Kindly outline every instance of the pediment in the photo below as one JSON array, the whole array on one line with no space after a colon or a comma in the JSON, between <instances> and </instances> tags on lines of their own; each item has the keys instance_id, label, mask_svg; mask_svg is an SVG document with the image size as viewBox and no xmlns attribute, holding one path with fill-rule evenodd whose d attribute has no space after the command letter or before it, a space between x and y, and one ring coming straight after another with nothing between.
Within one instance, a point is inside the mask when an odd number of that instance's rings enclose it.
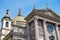
<instances>
[{"instance_id":1,"label":"pediment","mask_svg":"<svg viewBox=\"0 0 60 40\"><path fill-rule=\"evenodd\" d=\"M44 14L48 16L56 17L55 16L53 13L49 12L45 12Z\"/></svg>"},{"instance_id":2,"label":"pediment","mask_svg":"<svg viewBox=\"0 0 60 40\"><path fill-rule=\"evenodd\" d=\"M34 11L35 13L44 14L48 16L55 17L59 17L55 12L50 9L40 9L42 10L38 10Z\"/></svg>"},{"instance_id":3,"label":"pediment","mask_svg":"<svg viewBox=\"0 0 60 40\"><path fill-rule=\"evenodd\" d=\"M48 16L55 17L59 18L57 17L59 17L56 13L51 10L49 10L44 13L45 14Z\"/></svg>"},{"instance_id":4,"label":"pediment","mask_svg":"<svg viewBox=\"0 0 60 40\"><path fill-rule=\"evenodd\" d=\"M36 10L31 12L31 13L24 19L29 20L29 18L33 17L34 15L38 15L45 18L52 19L57 20L55 19L60 20L60 16L59 16L53 11L49 9L48 10L44 9L42 10Z\"/></svg>"},{"instance_id":5,"label":"pediment","mask_svg":"<svg viewBox=\"0 0 60 40\"><path fill-rule=\"evenodd\" d=\"M43 14L47 14L46 15L54 17L54 15L50 12L46 12Z\"/></svg>"}]
</instances>

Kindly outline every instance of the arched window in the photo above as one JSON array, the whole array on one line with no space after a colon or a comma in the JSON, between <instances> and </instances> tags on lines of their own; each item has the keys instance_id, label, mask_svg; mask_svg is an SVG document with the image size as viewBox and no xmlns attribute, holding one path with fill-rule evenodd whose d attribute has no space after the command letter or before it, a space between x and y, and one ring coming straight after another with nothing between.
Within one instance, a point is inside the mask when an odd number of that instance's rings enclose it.
<instances>
[{"instance_id":1,"label":"arched window","mask_svg":"<svg viewBox=\"0 0 60 40\"><path fill-rule=\"evenodd\" d=\"M6 23L6 27L8 27L9 23L7 21Z\"/></svg>"}]
</instances>

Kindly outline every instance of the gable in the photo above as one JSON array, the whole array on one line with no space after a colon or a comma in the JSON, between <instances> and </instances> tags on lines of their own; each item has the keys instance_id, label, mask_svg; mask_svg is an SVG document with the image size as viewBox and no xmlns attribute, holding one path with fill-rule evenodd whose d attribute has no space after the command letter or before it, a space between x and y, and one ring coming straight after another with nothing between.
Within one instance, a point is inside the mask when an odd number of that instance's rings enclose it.
<instances>
[{"instance_id":1,"label":"gable","mask_svg":"<svg viewBox=\"0 0 60 40\"><path fill-rule=\"evenodd\" d=\"M49 12L47 12L43 13L49 16L55 17L55 15L53 13Z\"/></svg>"},{"instance_id":2,"label":"gable","mask_svg":"<svg viewBox=\"0 0 60 40\"><path fill-rule=\"evenodd\" d=\"M31 17L35 16L33 15L38 15L45 18L51 19L56 21L59 20L60 20L60 18L56 13L49 9L48 10L44 9L46 10L37 10L33 11L32 9L32 12L24 19L28 20L32 18ZM59 22L60 22L60 21L59 21Z\"/></svg>"},{"instance_id":3,"label":"gable","mask_svg":"<svg viewBox=\"0 0 60 40\"><path fill-rule=\"evenodd\" d=\"M47 16L56 18L60 19L60 16L55 13L55 12L50 9L45 9L41 10L37 10L38 15L39 14L42 14Z\"/></svg>"},{"instance_id":4,"label":"gable","mask_svg":"<svg viewBox=\"0 0 60 40\"><path fill-rule=\"evenodd\" d=\"M47 15L53 17L60 18L56 13L51 10L48 10Z\"/></svg>"}]
</instances>

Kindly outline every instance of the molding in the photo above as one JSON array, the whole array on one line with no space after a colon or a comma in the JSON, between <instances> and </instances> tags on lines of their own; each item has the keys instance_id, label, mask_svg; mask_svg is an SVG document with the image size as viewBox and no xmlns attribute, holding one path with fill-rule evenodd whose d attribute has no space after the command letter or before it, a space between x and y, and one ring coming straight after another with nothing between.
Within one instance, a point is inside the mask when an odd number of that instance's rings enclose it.
<instances>
[{"instance_id":1,"label":"molding","mask_svg":"<svg viewBox=\"0 0 60 40\"><path fill-rule=\"evenodd\" d=\"M1 28L7 30L13 30L11 29L5 28Z\"/></svg>"}]
</instances>

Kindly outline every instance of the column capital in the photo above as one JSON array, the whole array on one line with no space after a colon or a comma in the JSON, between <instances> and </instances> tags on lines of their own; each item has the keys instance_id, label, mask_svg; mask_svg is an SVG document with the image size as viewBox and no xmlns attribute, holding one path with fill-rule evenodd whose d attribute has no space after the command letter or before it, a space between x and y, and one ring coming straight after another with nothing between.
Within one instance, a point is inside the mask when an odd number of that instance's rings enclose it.
<instances>
[{"instance_id":1,"label":"column capital","mask_svg":"<svg viewBox=\"0 0 60 40\"><path fill-rule=\"evenodd\" d=\"M58 26L59 24L58 23L54 24Z\"/></svg>"},{"instance_id":2,"label":"column capital","mask_svg":"<svg viewBox=\"0 0 60 40\"><path fill-rule=\"evenodd\" d=\"M42 21L46 23L48 21L44 20Z\"/></svg>"},{"instance_id":3,"label":"column capital","mask_svg":"<svg viewBox=\"0 0 60 40\"><path fill-rule=\"evenodd\" d=\"M36 18L34 18L34 22L37 22L38 19Z\"/></svg>"},{"instance_id":4,"label":"column capital","mask_svg":"<svg viewBox=\"0 0 60 40\"><path fill-rule=\"evenodd\" d=\"M38 17L37 16L33 16L35 17L33 18L38 20Z\"/></svg>"}]
</instances>

